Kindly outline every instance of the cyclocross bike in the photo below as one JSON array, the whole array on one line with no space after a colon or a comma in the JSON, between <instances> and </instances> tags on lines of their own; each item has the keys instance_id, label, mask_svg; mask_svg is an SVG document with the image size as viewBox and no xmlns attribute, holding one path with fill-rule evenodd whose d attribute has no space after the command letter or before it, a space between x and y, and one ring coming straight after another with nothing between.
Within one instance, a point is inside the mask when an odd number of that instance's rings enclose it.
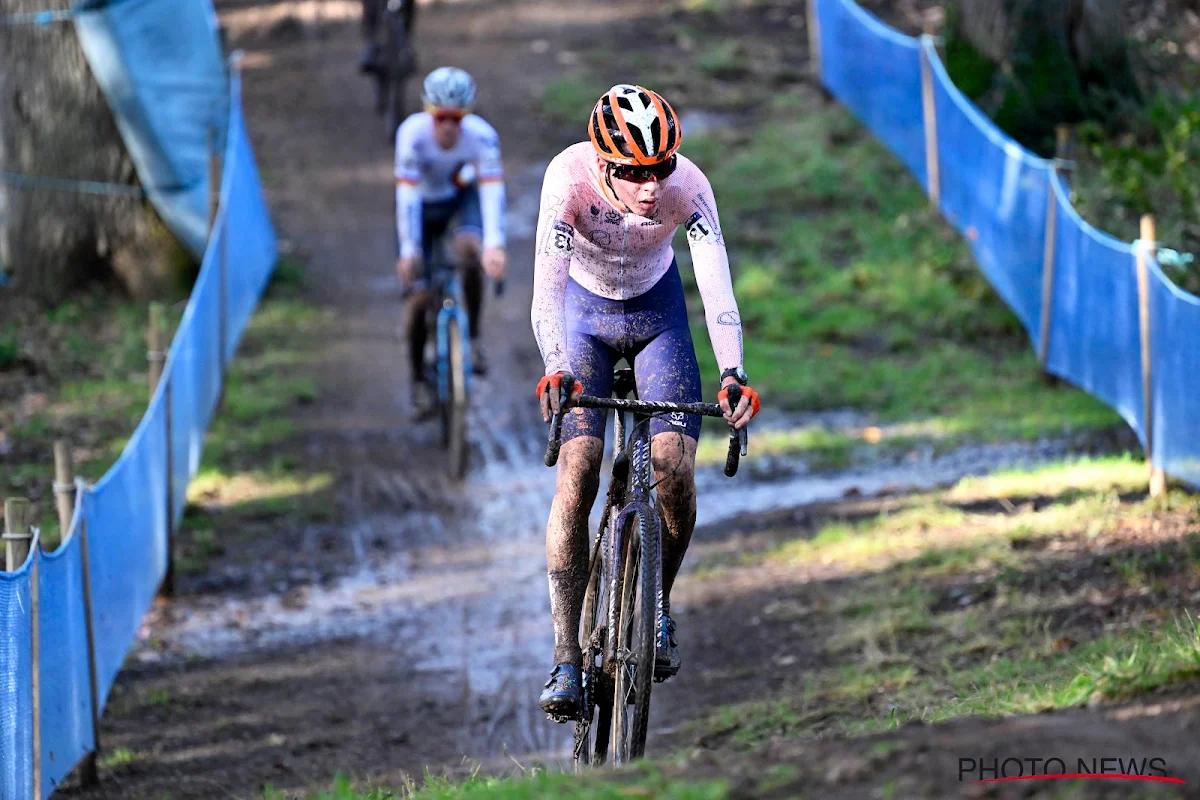
<instances>
[{"instance_id":1,"label":"cyclocross bike","mask_svg":"<svg viewBox=\"0 0 1200 800\"><path fill-rule=\"evenodd\" d=\"M415 55L408 43L407 26L413 12L405 7L416 0L386 0L383 16L383 64L374 73L376 81L375 112L385 117L385 129L388 143L394 143L397 129L406 117L407 102L406 97L407 79L416 69Z\"/></svg>"},{"instance_id":2,"label":"cyclocross bike","mask_svg":"<svg viewBox=\"0 0 1200 800\"><path fill-rule=\"evenodd\" d=\"M449 475L457 481L465 476L468 462L467 421L472 371L469 322L459 270L455 262L446 256L443 233L430 242L427 248L430 260L430 299L425 310L428 330L433 332L433 359L426 364L426 376L432 376L431 383L438 401L441 426L441 444L447 450ZM500 280L494 283L496 296L503 295L504 281ZM415 286L405 290L406 297Z\"/></svg>"},{"instance_id":3,"label":"cyclocross bike","mask_svg":"<svg viewBox=\"0 0 1200 800\"><path fill-rule=\"evenodd\" d=\"M590 763L603 764L610 754L617 765L644 755L656 648L655 636L663 613L661 550L662 520L657 509L650 449L649 422L653 417L674 413L723 417L719 404L638 401L632 369L615 369L613 397L579 396L567 402L567 394L576 381L573 376L563 376L560 412L552 417L550 437L544 461L548 467L556 464L561 444L562 415L571 407L614 409L616 414L611 475L598 534L591 548L590 571L581 620L580 643L583 654L582 685L583 699L574 734L574 758L577 770ZM725 475L732 477L747 446L747 430L731 428ZM739 384L728 386L728 402L735 407L742 395ZM626 443L626 413L635 416Z\"/></svg>"}]
</instances>

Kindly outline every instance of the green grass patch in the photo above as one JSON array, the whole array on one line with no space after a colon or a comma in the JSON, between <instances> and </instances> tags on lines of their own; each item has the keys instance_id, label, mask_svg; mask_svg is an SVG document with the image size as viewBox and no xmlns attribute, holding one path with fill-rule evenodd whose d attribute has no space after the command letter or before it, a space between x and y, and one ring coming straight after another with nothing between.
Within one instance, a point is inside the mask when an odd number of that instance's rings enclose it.
<instances>
[{"instance_id":1,"label":"green grass patch","mask_svg":"<svg viewBox=\"0 0 1200 800\"><path fill-rule=\"evenodd\" d=\"M1071 388L1051 388L1041 382L1030 343L1016 318L986 281L962 239L929 207L926 196L904 168L843 109L804 93L776 103L761 125L688 137L683 151L705 169L715 189L734 266L735 289L746 330L746 367L771 406L799 410L857 409L874 413L882 424L928 420L924 437L944 440L1022 438L1118 426L1119 417L1097 400ZM708 341L697 295L692 318L697 342ZM698 350L709 381L715 381L717 371L707 347Z\"/></svg>"},{"instance_id":2,"label":"green grass patch","mask_svg":"<svg viewBox=\"0 0 1200 800\"><path fill-rule=\"evenodd\" d=\"M729 794L723 781L692 781L668 776L657 767L644 763L604 775L599 773L578 775L530 769L524 776L509 778L484 777L477 775L459 782L428 775L420 786L414 782L399 789L359 788L346 776L338 776L330 790L309 796L309 800L383 800L402 797L414 800L473 800L478 797L493 800L531 800L537 798L553 797L568 800L626 800L639 797L651 797L666 800L723 800ZM289 800L290 796L268 786L262 800Z\"/></svg>"},{"instance_id":3,"label":"green grass patch","mask_svg":"<svg viewBox=\"0 0 1200 800\"><path fill-rule=\"evenodd\" d=\"M549 81L543 88L538 100L538 107L542 114L558 124L575 126L582 130L590 112L597 100L608 86L597 83L594 79L575 74L567 74Z\"/></svg>"}]
</instances>

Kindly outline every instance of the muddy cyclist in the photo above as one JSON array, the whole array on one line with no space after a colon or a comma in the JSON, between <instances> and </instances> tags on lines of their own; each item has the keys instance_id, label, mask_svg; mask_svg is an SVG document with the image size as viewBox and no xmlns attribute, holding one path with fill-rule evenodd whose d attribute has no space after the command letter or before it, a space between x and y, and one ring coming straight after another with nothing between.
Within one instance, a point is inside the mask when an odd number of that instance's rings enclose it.
<instances>
[{"instance_id":1,"label":"muddy cyclist","mask_svg":"<svg viewBox=\"0 0 1200 800\"><path fill-rule=\"evenodd\" d=\"M709 181L696 165L677 152L683 135L677 114L659 94L637 85L615 85L600 98L589 117L589 141L570 146L551 161L544 179L536 243L532 324L546 370L536 390L545 420L557 410L563 375L574 375L589 396L610 395L614 364L623 357L634 367L638 396L645 401L701 402L700 374L689 328L684 290L670 240L681 226L685 228L712 346L721 372L719 398L729 423L743 428L760 408L757 392L747 387L735 409L729 409L724 387L734 382L747 386L742 357L742 331L716 206ZM588 577L588 517L598 490L606 417L602 410L577 409L564 420L556 490L547 527L548 575L555 640L554 665L539 702L545 711L562 720L577 715L580 702L580 615ZM694 468L700 418L681 415L654 420L651 427L653 464L665 529L662 544L664 615L656 640L655 678L662 680L678 673L680 662L669 603L672 587L697 519Z\"/></svg>"},{"instance_id":2,"label":"muddy cyclist","mask_svg":"<svg viewBox=\"0 0 1200 800\"><path fill-rule=\"evenodd\" d=\"M429 261L423 258L423 243L437 239L448 229L454 230L453 250L462 271L469 321L473 367L478 374L486 371L484 355L478 341L483 293L483 273L498 281L506 272L505 233L505 195L499 138L493 126L470 112L476 97L476 85L469 74L455 67L441 67L425 78L422 96L426 110L406 118L397 132L395 172L399 257L397 268L401 281L416 287L409 300L407 331L413 380L413 407L420 417L432 410L433 393L425 378L424 354L427 337L425 307L429 300L425 285L429 278Z\"/></svg>"}]
</instances>

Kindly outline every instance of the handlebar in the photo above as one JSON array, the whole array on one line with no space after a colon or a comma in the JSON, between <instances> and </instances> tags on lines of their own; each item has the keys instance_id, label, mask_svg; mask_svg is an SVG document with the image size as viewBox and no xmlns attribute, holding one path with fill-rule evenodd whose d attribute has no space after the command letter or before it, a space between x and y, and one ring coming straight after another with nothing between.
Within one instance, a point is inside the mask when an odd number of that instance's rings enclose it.
<instances>
[{"instance_id":1,"label":"handlebar","mask_svg":"<svg viewBox=\"0 0 1200 800\"><path fill-rule=\"evenodd\" d=\"M561 446L561 428L564 415L570 408L596 408L622 410L638 414L652 414L668 412L680 412L691 415L722 418L724 414L719 404L709 403L681 403L638 400L582 395L569 398L570 389L575 383L575 376L567 374L562 376L560 391L560 412L551 416L549 440L544 458L545 465L552 468L557 462ZM729 477L733 477L738 469L740 457L746 455L748 444L748 432L746 428L736 429L731 426L729 446L724 472ZM741 386L732 383L727 390L728 402L734 408L741 399Z\"/></svg>"}]
</instances>

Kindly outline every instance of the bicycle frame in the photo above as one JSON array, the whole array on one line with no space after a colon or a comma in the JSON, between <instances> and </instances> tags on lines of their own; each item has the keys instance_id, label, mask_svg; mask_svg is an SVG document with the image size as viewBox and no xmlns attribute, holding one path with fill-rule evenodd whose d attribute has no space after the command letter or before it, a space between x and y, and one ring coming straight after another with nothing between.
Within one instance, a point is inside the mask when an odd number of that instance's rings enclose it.
<instances>
[{"instance_id":1,"label":"bicycle frame","mask_svg":"<svg viewBox=\"0 0 1200 800\"><path fill-rule=\"evenodd\" d=\"M626 446L625 411L617 409L615 414L614 435L614 474L609 480L619 480L618 470L628 469L628 477L625 481L625 501L608 532L606 565L609 571L601 577L611 587L619 589L626 560L625 535L628 519L640 511L649 519L654 520L656 529L652 535L660 535L658 516L651 501L651 446L648 427L649 415L634 413L632 433ZM607 614L608 631L617 632L620 601L620 591L609 591ZM616 664L617 652L617 636L607 636L605 659L610 663ZM662 574L656 576L657 598L656 630L661 623L662 607ZM617 399L623 400L636 391L631 385L627 387L620 382L614 387ZM620 465L621 459L627 459L627 465Z\"/></svg>"},{"instance_id":2,"label":"bicycle frame","mask_svg":"<svg viewBox=\"0 0 1200 800\"><path fill-rule=\"evenodd\" d=\"M437 378L437 390L439 402L450 402L449 372L450 362L448 327L451 321L455 319L461 332L464 361L464 392L469 396L471 389L471 367L469 317L466 313L461 279L455 266L447 261L442 252L443 243L440 238L430 245L432 279L431 284L432 298L430 304L434 310L435 350L435 370Z\"/></svg>"}]
</instances>

